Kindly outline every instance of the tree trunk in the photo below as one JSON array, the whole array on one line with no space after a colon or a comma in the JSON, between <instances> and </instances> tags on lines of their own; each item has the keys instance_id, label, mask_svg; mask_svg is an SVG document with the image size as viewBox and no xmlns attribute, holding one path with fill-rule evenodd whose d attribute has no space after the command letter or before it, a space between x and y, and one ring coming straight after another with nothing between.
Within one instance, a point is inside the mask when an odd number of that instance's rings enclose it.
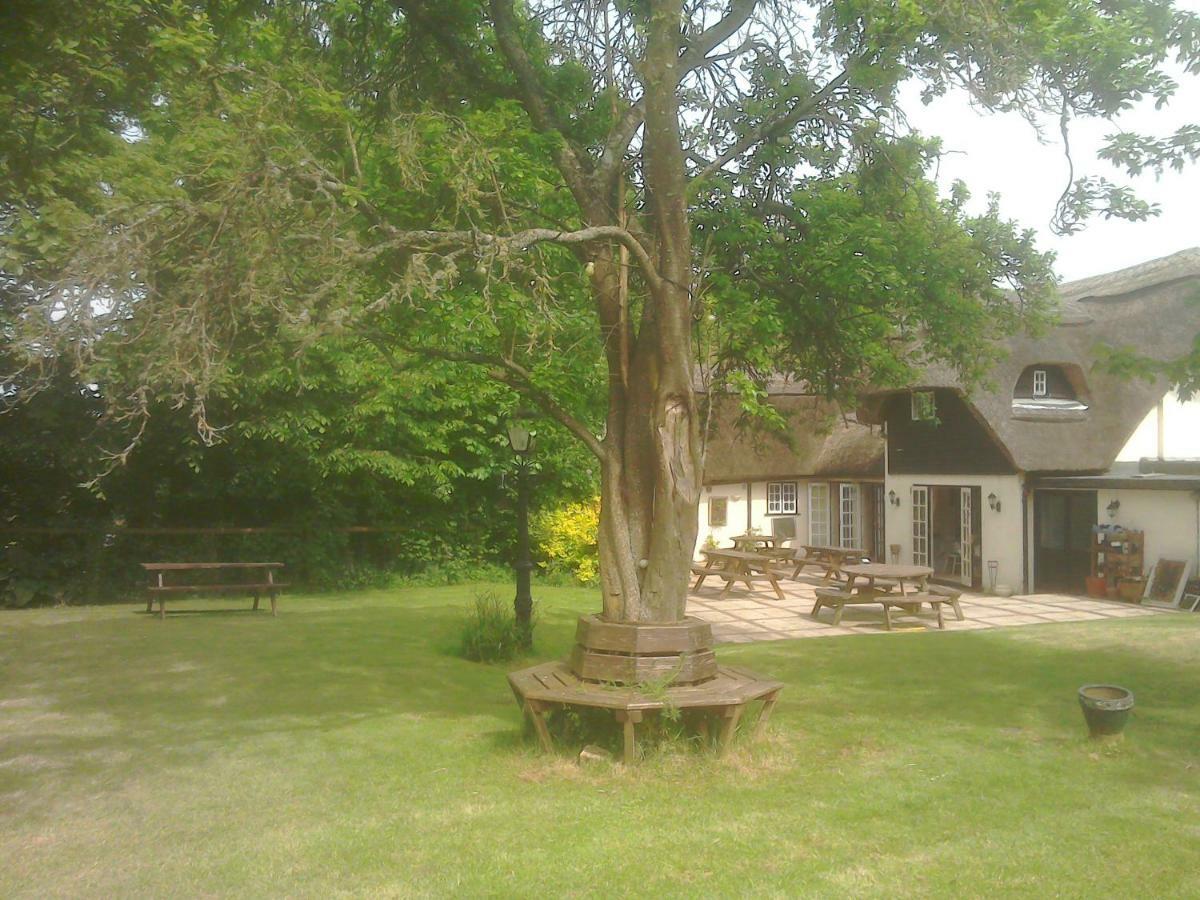
<instances>
[{"instance_id":1,"label":"tree trunk","mask_svg":"<svg viewBox=\"0 0 1200 900\"><path fill-rule=\"evenodd\" d=\"M674 623L684 618L688 580L697 532L697 510L701 476L700 431L692 378L691 283L691 242L687 203L687 181L680 131L676 89L682 0L655 3L649 19L645 65L642 75L645 91L644 174L648 197L648 218L660 283L648 292L635 342L626 357L613 352L613 341L624 342L625 330L607 331L605 338L610 350L610 405L601 497L600 559L605 618L613 621ZM600 293L620 290L612 265L597 273L592 286ZM623 300L599 295L599 307L621 310Z\"/></svg>"}]
</instances>

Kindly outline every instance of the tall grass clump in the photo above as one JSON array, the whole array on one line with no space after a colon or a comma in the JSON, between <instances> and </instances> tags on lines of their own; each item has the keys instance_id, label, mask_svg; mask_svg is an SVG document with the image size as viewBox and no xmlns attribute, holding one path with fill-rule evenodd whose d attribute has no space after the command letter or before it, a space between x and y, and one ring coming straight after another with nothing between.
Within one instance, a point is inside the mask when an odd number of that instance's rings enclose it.
<instances>
[{"instance_id":1,"label":"tall grass clump","mask_svg":"<svg viewBox=\"0 0 1200 900\"><path fill-rule=\"evenodd\" d=\"M528 629L517 625L512 604L503 600L495 592L488 591L476 595L463 624L461 650L464 657L470 660L482 662L493 662L513 659L530 647L536 607Z\"/></svg>"}]
</instances>

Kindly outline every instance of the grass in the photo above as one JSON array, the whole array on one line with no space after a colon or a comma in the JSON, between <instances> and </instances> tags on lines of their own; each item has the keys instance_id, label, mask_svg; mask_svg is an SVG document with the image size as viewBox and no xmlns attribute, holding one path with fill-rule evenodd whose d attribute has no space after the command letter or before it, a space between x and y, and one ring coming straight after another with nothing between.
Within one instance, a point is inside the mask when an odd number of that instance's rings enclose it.
<instances>
[{"instance_id":1,"label":"grass","mask_svg":"<svg viewBox=\"0 0 1200 900\"><path fill-rule=\"evenodd\" d=\"M1171 616L976 632L879 635L726 647L720 656L781 678L787 685L766 741L740 746L726 762L680 750L661 750L635 768L578 768L566 757L542 757L524 734L501 667L469 663L454 656L463 612L479 586L285 597L279 619L230 611L230 599L175 604L207 612L157 621L128 606L7 612L0 621L0 896L550 896L569 895L940 896L1200 896L1199 617ZM1086 740L1074 690L1096 680L1130 686L1139 702L1125 742L1097 747ZM597 605L592 591L541 588L537 659L566 652L576 615Z\"/></svg>"}]
</instances>

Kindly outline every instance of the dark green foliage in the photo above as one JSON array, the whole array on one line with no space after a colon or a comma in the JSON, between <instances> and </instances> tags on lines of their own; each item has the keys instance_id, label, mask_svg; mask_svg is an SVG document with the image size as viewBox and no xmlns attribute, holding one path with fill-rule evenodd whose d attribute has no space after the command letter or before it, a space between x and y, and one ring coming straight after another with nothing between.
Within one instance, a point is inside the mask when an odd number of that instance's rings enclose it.
<instances>
[{"instance_id":1,"label":"dark green foliage","mask_svg":"<svg viewBox=\"0 0 1200 900\"><path fill-rule=\"evenodd\" d=\"M532 619L528 631L517 624L512 604L503 600L496 594L490 591L477 594L462 626L461 643L462 656L470 660L480 662L495 662L511 660L525 652L530 647L531 633L536 624L537 611L535 606Z\"/></svg>"}]
</instances>

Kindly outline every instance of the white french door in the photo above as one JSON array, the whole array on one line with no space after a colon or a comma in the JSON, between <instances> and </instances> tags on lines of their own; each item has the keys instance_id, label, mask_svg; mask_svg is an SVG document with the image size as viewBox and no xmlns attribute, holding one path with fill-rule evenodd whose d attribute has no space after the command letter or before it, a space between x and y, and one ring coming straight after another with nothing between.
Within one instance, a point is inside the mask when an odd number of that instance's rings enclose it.
<instances>
[{"instance_id":1,"label":"white french door","mask_svg":"<svg viewBox=\"0 0 1200 900\"><path fill-rule=\"evenodd\" d=\"M839 517L840 529L839 538L841 547L854 548L860 548L859 485L855 483L840 483L839 488Z\"/></svg>"},{"instance_id":2,"label":"white french door","mask_svg":"<svg viewBox=\"0 0 1200 900\"><path fill-rule=\"evenodd\" d=\"M973 556L973 513L972 498L973 490L969 487L961 487L960 492L960 538L961 570L962 582L967 585L973 584L974 577L973 568L974 561Z\"/></svg>"},{"instance_id":3,"label":"white french door","mask_svg":"<svg viewBox=\"0 0 1200 900\"><path fill-rule=\"evenodd\" d=\"M830 527L830 496L829 485L825 483L809 483L808 492L809 544L816 546L827 546L831 544Z\"/></svg>"},{"instance_id":4,"label":"white french door","mask_svg":"<svg viewBox=\"0 0 1200 900\"><path fill-rule=\"evenodd\" d=\"M911 490L912 518L912 561L914 565L929 566L929 490L927 486L913 486Z\"/></svg>"}]
</instances>

